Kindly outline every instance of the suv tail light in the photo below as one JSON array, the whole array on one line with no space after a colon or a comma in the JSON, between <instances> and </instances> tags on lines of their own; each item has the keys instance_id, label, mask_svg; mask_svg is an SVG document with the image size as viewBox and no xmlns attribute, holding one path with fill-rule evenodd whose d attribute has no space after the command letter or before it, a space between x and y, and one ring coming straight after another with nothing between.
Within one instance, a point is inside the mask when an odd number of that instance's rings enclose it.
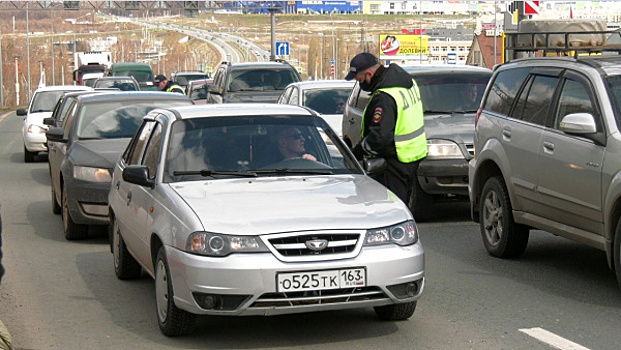
<instances>
[{"instance_id":1,"label":"suv tail light","mask_svg":"<svg viewBox=\"0 0 621 350\"><path fill-rule=\"evenodd\" d=\"M476 114L475 121L475 128L477 124L480 116L482 112L482 109L478 109Z\"/></svg>"}]
</instances>

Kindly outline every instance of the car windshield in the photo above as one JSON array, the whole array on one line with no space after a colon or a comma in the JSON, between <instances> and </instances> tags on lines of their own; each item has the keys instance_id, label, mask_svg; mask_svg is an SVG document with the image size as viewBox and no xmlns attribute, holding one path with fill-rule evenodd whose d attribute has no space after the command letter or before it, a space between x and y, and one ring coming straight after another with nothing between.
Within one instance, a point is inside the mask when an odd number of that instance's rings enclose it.
<instances>
[{"instance_id":1,"label":"car windshield","mask_svg":"<svg viewBox=\"0 0 621 350\"><path fill-rule=\"evenodd\" d=\"M58 91L41 91L36 93L33 97L32 106L31 104L30 113L43 112L51 112L60 98L67 91L56 90Z\"/></svg>"},{"instance_id":2,"label":"car windshield","mask_svg":"<svg viewBox=\"0 0 621 350\"><path fill-rule=\"evenodd\" d=\"M253 91L276 90L281 90L291 83L298 81L294 71L283 69L258 69L238 69L232 72L230 76L230 80L228 86L228 91L232 92L239 91Z\"/></svg>"},{"instance_id":3,"label":"car windshield","mask_svg":"<svg viewBox=\"0 0 621 350\"><path fill-rule=\"evenodd\" d=\"M160 97L160 101L138 101L134 100L118 101L105 100L94 103L87 103L81 108L77 117L77 135L79 139L100 139L131 138L142 122L144 116L153 109L165 106L178 106L188 104L178 101L166 101L162 102Z\"/></svg>"},{"instance_id":4,"label":"car windshield","mask_svg":"<svg viewBox=\"0 0 621 350\"><path fill-rule=\"evenodd\" d=\"M445 74L437 75L424 75L414 76L414 79L417 83L419 87L424 110L429 113L450 113L454 112L473 113L478 110L482 97L491 73L489 74L474 74L470 75L458 74L449 75Z\"/></svg>"},{"instance_id":5,"label":"car windshield","mask_svg":"<svg viewBox=\"0 0 621 350\"><path fill-rule=\"evenodd\" d=\"M303 105L312 109L321 114L342 114L347 100L352 90L352 87L342 88L331 87L324 89L311 89L303 91Z\"/></svg>"},{"instance_id":6,"label":"car windshield","mask_svg":"<svg viewBox=\"0 0 621 350\"><path fill-rule=\"evenodd\" d=\"M237 116L233 117L205 118L174 121L166 155L164 182L172 182L213 178L247 176L251 177L264 176L347 174L361 174L362 170L355 159L349 153L344 145L321 118L305 116Z\"/></svg>"}]
</instances>

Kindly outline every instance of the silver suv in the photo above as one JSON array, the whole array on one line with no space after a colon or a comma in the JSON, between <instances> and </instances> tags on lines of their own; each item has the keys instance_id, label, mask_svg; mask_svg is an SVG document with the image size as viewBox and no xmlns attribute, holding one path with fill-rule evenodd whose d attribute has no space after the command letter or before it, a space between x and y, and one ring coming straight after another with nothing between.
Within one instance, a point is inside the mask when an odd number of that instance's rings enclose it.
<instances>
[{"instance_id":1,"label":"silver suv","mask_svg":"<svg viewBox=\"0 0 621 350\"><path fill-rule=\"evenodd\" d=\"M424 127L428 142L428 155L420 164L418 171L418 183L411 191L408 205L417 222L430 220L435 212L432 204L441 201L468 201L468 162L473 156L474 119L484 90L493 72L486 68L471 66L444 65L442 66L409 66L403 67L413 78L419 87L424 111ZM362 115L370 94L361 90L358 84L356 84L347 102L343 116L342 129L343 137L347 143L355 145L360 139Z\"/></svg>"},{"instance_id":2,"label":"silver suv","mask_svg":"<svg viewBox=\"0 0 621 350\"><path fill-rule=\"evenodd\" d=\"M586 244L605 251L611 268L616 271L617 279L621 287L620 245L621 236L621 56L592 56L572 58L531 58L512 61L497 67L485 93L477 118L475 130L475 158L469 162L469 190L473 221L479 222L484 245L491 255L503 258L517 257L524 253L528 242L530 229L539 229Z\"/></svg>"}]
</instances>

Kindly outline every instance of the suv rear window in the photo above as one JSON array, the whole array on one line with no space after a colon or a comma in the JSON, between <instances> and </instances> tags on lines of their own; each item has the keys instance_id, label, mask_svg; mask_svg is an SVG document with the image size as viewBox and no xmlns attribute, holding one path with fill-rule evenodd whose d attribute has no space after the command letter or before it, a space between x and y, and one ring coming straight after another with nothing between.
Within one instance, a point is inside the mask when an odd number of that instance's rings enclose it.
<instances>
[{"instance_id":1,"label":"suv rear window","mask_svg":"<svg viewBox=\"0 0 621 350\"><path fill-rule=\"evenodd\" d=\"M227 91L235 92L236 91L259 90L280 90L285 88L288 84L298 81L294 71L282 69L238 69L231 72L230 80Z\"/></svg>"},{"instance_id":2,"label":"suv rear window","mask_svg":"<svg viewBox=\"0 0 621 350\"><path fill-rule=\"evenodd\" d=\"M483 74L478 74L465 74L449 75L445 74L437 75L414 75L413 78L416 82L420 90L421 98L425 112L438 113L465 112L475 112L478 110L483 93L490 77L489 73Z\"/></svg>"},{"instance_id":3,"label":"suv rear window","mask_svg":"<svg viewBox=\"0 0 621 350\"><path fill-rule=\"evenodd\" d=\"M524 68L510 69L498 72L491 87L486 100L482 109L504 115L509 115L512 104L520 88L531 70L528 66Z\"/></svg>"}]
</instances>

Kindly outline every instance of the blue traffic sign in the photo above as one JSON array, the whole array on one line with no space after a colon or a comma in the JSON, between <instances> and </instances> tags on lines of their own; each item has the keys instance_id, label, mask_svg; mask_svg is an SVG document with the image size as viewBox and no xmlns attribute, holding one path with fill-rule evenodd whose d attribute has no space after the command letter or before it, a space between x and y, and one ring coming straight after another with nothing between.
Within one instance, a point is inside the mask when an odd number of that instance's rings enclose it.
<instances>
[{"instance_id":1,"label":"blue traffic sign","mask_svg":"<svg viewBox=\"0 0 621 350\"><path fill-rule=\"evenodd\" d=\"M276 54L279 56L289 56L290 54L290 46L288 41L284 41L286 42L276 42L275 44L276 50Z\"/></svg>"}]
</instances>

